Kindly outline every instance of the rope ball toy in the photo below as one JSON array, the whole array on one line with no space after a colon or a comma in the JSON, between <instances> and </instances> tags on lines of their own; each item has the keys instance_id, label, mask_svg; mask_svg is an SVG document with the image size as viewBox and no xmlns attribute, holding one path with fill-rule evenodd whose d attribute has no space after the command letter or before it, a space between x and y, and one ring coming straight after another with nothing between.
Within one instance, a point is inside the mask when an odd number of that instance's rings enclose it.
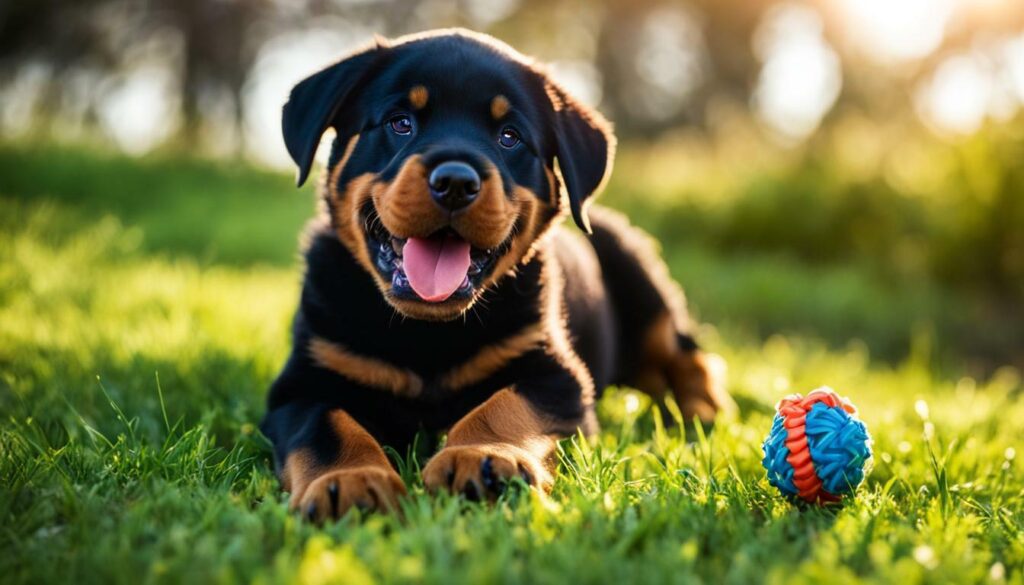
<instances>
[{"instance_id":1,"label":"rope ball toy","mask_svg":"<svg viewBox=\"0 0 1024 585\"><path fill-rule=\"evenodd\" d=\"M806 397L796 394L785 397L778 404L770 433L762 445L764 456L762 463L767 471L769 483L792 500L800 500L821 505L841 502L844 496L850 495L863 480L868 461L871 457L871 439L863 422L856 417L857 410L848 399L841 397L828 387L822 387L809 393Z\"/></svg>"}]
</instances>

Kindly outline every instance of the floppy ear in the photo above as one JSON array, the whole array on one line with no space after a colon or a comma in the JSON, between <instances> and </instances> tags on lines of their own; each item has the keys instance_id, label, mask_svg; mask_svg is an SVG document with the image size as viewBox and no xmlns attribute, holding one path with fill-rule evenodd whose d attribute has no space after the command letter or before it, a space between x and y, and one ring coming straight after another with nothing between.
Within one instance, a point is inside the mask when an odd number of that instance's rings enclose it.
<instances>
[{"instance_id":1,"label":"floppy ear","mask_svg":"<svg viewBox=\"0 0 1024 585\"><path fill-rule=\"evenodd\" d=\"M292 90L283 110L282 121L283 138L288 152L298 167L297 185L301 186L308 177L314 156L323 134L329 126L334 126L339 136L344 139L355 130L351 128L354 120L339 119L339 114L344 112L349 105L345 101L363 81L382 52L382 46L377 42L373 47L349 57L316 73L297 84Z\"/></svg>"},{"instance_id":2,"label":"floppy ear","mask_svg":"<svg viewBox=\"0 0 1024 585\"><path fill-rule=\"evenodd\" d=\"M609 122L598 112L578 102L558 87L549 86L549 91L555 110L555 135L557 143L556 156L569 199L571 211L575 222L584 232L590 234L591 230L586 210L591 198L600 189L611 170L615 147L615 138Z\"/></svg>"}]
</instances>

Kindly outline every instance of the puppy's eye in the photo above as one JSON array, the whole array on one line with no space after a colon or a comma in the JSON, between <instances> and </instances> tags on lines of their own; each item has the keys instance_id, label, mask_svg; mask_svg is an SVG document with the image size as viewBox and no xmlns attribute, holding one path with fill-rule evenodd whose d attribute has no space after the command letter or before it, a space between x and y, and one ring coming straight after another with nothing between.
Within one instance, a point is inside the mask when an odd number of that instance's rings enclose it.
<instances>
[{"instance_id":1,"label":"puppy's eye","mask_svg":"<svg viewBox=\"0 0 1024 585\"><path fill-rule=\"evenodd\" d=\"M504 148L512 148L518 144L521 140L520 135L513 128L506 127L500 132L498 141Z\"/></svg>"},{"instance_id":2,"label":"puppy's eye","mask_svg":"<svg viewBox=\"0 0 1024 585\"><path fill-rule=\"evenodd\" d=\"M413 122L410 116L405 114L400 114L391 118L388 123L390 127L396 134L403 135L409 135L413 130Z\"/></svg>"}]
</instances>

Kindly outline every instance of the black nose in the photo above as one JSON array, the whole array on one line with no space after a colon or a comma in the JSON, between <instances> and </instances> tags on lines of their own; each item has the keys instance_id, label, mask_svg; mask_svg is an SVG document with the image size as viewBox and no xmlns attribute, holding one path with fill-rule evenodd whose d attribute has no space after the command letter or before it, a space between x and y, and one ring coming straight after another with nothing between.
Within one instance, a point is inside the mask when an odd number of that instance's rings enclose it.
<instances>
[{"instance_id":1,"label":"black nose","mask_svg":"<svg viewBox=\"0 0 1024 585\"><path fill-rule=\"evenodd\" d=\"M440 164L432 171L429 177L429 184L432 196L441 206L451 211L461 209L474 201L480 192L481 183L479 175L471 166L463 162L452 161Z\"/></svg>"}]
</instances>

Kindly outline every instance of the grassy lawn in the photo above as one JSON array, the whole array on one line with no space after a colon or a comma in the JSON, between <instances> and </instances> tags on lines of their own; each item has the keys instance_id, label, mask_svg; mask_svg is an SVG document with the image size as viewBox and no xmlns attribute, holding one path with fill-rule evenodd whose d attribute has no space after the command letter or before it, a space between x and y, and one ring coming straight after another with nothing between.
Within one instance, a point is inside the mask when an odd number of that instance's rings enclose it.
<instances>
[{"instance_id":1,"label":"grassy lawn","mask_svg":"<svg viewBox=\"0 0 1024 585\"><path fill-rule=\"evenodd\" d=\"M288 325L300 286L295 234L312 209L310 192L293 192L288 177L219 164L156 159L137 162L74 150L46 151L5 146L0 149L0 570L4 583L277 582L739 583L772 582L1024 583L1024 497L1021 378L1009 367L975 379L931 346L945 325L928 316L960 307L958 298L926 285L897 290L852 267L814 267L775 257L735 257L681 247L665 249L674 274L682 280L699 314L710 324L704 339L730 366L730 387L742 410L706 436L665 424L645 397L625 389L611 389L599 405L603 432L595 441L564 441L558 481L549 502L523 493L492 507L425 495L416 473L421 457L394 453L412 494L404 505L404 518L353 515L320 529L291 516L272 472L268 442L254 428L263 410L264 392L288 350ZM780 497L764 479L760 448L778 398L826 384L853 398L874 437L875 465L855 499L840 510L801 510Z\"/></svg>"}]
</instances>

